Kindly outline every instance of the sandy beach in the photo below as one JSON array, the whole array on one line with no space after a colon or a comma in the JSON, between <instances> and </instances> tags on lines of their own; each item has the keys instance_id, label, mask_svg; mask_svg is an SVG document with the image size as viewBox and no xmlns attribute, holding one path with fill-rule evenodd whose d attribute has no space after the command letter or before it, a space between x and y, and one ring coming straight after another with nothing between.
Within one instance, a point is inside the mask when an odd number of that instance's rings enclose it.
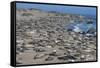
<instances>
[{"instance_id":1,"label":"sandy beach","mask_svg":"<svg viewBox=\"0 0 100 68\"><path fill-rule=\"evenodd\" d=\"M96 61L96 34L95 36L92 34L88 33L84 33L80 30L75 30L77 29L72 30L67 28L66 26L70 24L70 23L74 23L76 21L80 22L84 22L84 16L76 14L61 13L55 12L45 12L41 10L35 9L17 9L16 12L16 47L16 61L17 65L37 64L55 63L62 63L66 62L66 63L70 62L87 61ZM89 30L88 32L93 32L94 34L93 30Z\"/></svg>"}]
</instances>

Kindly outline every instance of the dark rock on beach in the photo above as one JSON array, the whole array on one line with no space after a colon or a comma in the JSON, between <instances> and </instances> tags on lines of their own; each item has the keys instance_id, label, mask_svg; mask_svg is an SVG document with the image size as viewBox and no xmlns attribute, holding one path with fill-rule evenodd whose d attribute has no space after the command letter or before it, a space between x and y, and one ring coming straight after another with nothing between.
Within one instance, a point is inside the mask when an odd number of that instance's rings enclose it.
<instances>
[{"instance_id":1,"label":"dark rock on beach","mask_svg":"<svg viewBox=\"0 0 100 68\"><path fill-rule=\"evenodd\" d=\"M70 59L74 60L77 59L73 56L69 55L67 56L62 56L57 58L60 60L69 60Z\"/></svg>"}]
</instances>

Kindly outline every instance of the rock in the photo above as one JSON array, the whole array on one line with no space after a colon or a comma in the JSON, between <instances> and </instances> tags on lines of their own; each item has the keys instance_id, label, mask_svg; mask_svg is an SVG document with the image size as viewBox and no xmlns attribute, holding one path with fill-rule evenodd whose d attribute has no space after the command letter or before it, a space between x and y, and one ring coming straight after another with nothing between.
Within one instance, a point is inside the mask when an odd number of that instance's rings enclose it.
<instances>
[{"instance_id":1,"label":"rock","mask_svg":"<svg viewBox=\"0 0 100 68\"><path fill-rule=\"evenodd\" d=\"M76 58L74 56L68 55L66 56L62 56L57 58L60 60L67 60L71 59L75 60Z\"/></svg>"},{"instance_id":2,"label":"rock","mask_svg":"<svg viewBox=\"0 0 100 68\"><path fill-rule=\"evenodd\" d=\"M65 48L60 47L59 50L65 50Z\"/></svg>"},{"instance_id":3,"label":"rock","mask_svg":"<svg viewBox=\"0 0 100 68\"><path fill-rule=\"evenodd\" d=\"M57 52L57 50L53 50L53 52Z\"/></svg>"},{"instance_id":4,"label":"rock","mask_svg":"<svg viewBox=\"0 0 100 68\"><path fill-rule=\"evenodd\" d=\"M88 19L87 22L87 24L93 24L93 20L92 19Z\"/></svg>"},{"instance_id":5,"label":"rock","mask_svg":"<svg viewBox=\"0 0 100 68\"><path fill-rule=\"evenodd\" d=\"M52 46L45 46L48 48L52 48Z\"/></svg>"},{"instance_id":6,"label":"rock","mask_svg":"<svg viewBox=\"0 0 100 68\"><path fill-rule=\"evenodd\" d=\"M22 52L24 52L26 50L30 50L24 46L20 46L22 47L19 47L19 51Z\"/></svg>"},{"instance_id":7,"label":"rock","mask_svg":"<svg viewBox=\"0 0 100 68\"><path fill-rule=\"evenodd\" d=\"M34 59L40 59L46 56L48 54L36 54L34 57Z\"/></svg>"},{"instance_id":8,"label":"rock","mask_svg":"<svg viewBox=\"0 0 100 68\"><path fill-rule=\"evenodd\" d=\"M44 60L46 61L51 61L55 58L51 57L49 57Z\"/></svg>"},{"instance_id":9,"label":"rock","mask_svg":"<svg viewBox=\"0 0 100 68\"><path fill-rule=\"evenodd\" d=\"M72 47L65 46L67 47L63 47L66 49L70 49Z\"/></svg>"},{"instance_id":10,"label":"rock","mask_svg":"<svg viewBox=\"0 0 100 68\"><path fill-rule=\"evenodd\" d=\"M81 59L84 59L85 57L85 55L81 55Z\"/></svg>"},{"instance_id":11,"label":"rock","mask_svg":"<svg viewBox=\"0 0 100 68\"><path fill-rule=\"evenodd\" d=\"M16 51L20 52L24 52L24 49L19 47L20 48L16 48Z\"/></svg>"},{"instance_id":12,"label":"rock","mask_svg":"<svg viewBox=\"0 0 100 68\"><path fill-rule=\"evenodd\" d=\"M47 51L41 48L33 48L34 51L39 52L44 52Z\"/></svg>"},{"instance_id":13,"label":"rock","mask_svg":"<svg viewBox=\"0 0 100 68\"><path fill-rule=\"evenodd\" d=\"M55 52L53 52L48 55L50 56L60 56Z\"/></svg>"},{"instance_id":14,"label":"rock","mask_svg":"<svg viewBox=\"0 0 100 68\"><path fill-rule=\"evenodd\" d=\"M88 49L83 51L87 52L91 52L93 50L91 49Z\"/></svg>"},{"instance_id":15,"label":"rock","mask_svg":"<svg viewBox=\"0 0 100 68\"><path fill-rule=\"evenodd\" d=\"M86 36L89 37L93 37L95 35L87 33Z\"/></svg>"},{"instance_id":16,"label":"rock","mask_svg":"<svg viewBox=\"0 0 100 68\"><path fill-rule=\"evenodd\" d=\"M31 44L24 45L26 46L24 47L28 48L35 47Z\"/></svg>"},{"instance_id":17,"label":"rock","mask_svg":"<svg viewBox=\"0 0 100 68\"><path fill-rule=\"evenodd\" d=\"M55 43L61 42L59 40L55 40Z\"/></svg>"}]
</instances>

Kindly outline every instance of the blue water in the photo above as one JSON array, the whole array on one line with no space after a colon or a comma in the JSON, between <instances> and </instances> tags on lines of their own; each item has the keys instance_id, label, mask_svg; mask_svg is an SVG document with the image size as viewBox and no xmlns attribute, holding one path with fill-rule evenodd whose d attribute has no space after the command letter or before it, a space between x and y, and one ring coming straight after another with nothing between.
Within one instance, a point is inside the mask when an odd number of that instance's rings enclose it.
<instances>
[{"instance_id":1,"label":"blue water","mask_svg":"<svg viewBox=\"0 0 100 68\"><path fill-rule=\"evenodd\" d=\"M96 8L94 7L82 7L78 6L80 7L76 6L70 6L58 5L54 5L40 4L33 4L29 3L31 4L27 3L16 3L16 8L22 8L26 9L33 8L40 9L44 11L54 11L64 13L69 13L76 14L89 15L96 16Z\"/></svg>"},{"instance_id":2,"label":"blue water","mask_svg":"<svg viewBox=\"0 0 100 68\"><path fill-rule=\"evenodd\" d=\"M65 26L66 29L71 29L72 32L75 28L76 30L76 27L80 29L81 31L86 33L87 32L92 28L96 30L96 20L94 18L93 23L89 24L88 25L86 21L82 22L76 22L70 23Z\"/></svg>"}]
</instances>

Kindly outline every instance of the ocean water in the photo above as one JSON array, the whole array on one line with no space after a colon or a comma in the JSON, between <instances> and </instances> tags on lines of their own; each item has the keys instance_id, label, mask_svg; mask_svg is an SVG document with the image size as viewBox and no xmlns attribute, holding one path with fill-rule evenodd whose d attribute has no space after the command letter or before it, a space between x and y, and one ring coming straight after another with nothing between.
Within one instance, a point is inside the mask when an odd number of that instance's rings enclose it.
<instances>
[{"instance_id":1,"label":"ocean water","mask_svg":"<svg viewBox=\"0 0 100 68\"><path fill-rule=\"evenodd\" d=\"M96 8L94 7L87 7L73 6L69 6L65 5L67 6L61 5L54 5L42 4L38 4L24 3L16 3L16 8L24 9L28 9L32 8L39 9L45 11L54 11L64 13L78 14L87 15L97 16L96 15Z\"/></svg>"},{"instance_id":2,"label":"ocean water","mask_svg":"<svg viewBox=\"0 0 100 68\"><path fill-rule=\"evenodd\" d=\"M68 25L64 27L67 29L71 29L72 31L76 30L77 31L85 32L86 33L91 29L95 30L96 32L96 19L95 18L91 19L93 20L92 23L88 24L87 21L81 22L75 22L67 24ZM87 20L90 18L85 18ZM94 31L94 33L95 33L95 32Z\"/></svg>"}]
</instances>

